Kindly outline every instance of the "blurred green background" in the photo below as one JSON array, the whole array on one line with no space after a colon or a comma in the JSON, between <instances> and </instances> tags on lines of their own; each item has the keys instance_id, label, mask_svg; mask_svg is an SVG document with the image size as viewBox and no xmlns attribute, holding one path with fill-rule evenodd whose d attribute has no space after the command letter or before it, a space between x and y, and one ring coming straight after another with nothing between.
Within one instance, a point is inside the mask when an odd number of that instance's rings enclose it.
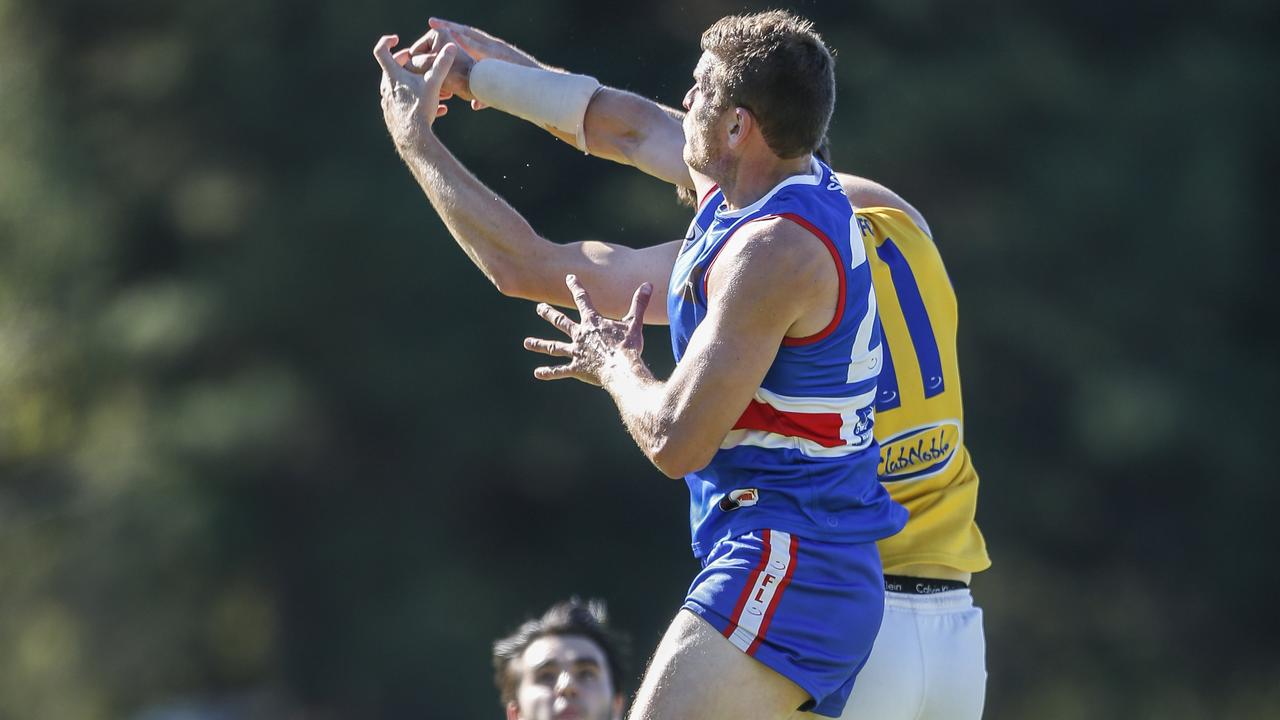
<instances>
[{"instance_id":1,"label":"blurred green background","mask_svg":"<svg viewBox=\"0 0 1280 720\"><path fill-rule=\"evenodd\" d=\"M371 45L384 32L416 37L432 14L477 24L555 63L676 106L687 88L701 30L719 16L765 3L440 2L130 2L0 0L0 719L500 718L487 658L490 640L569 593L602 596L634 638L639 669L697 570L687 546L686 489L647 466L603 392L573 383L537 384L519 340L544 327L529 304L500 297L457 249L396 156L382 124ZM850 3L794 2L837 50L840 91L832 132L836 167L885 181L921 208L932 224L959 296L969 443L984 484L979 514L996 565L974 583L987 620L990 718L1280 718L1278 476L1269 454L1277 389L1277 301L1265 290L1277 263L1276 3L1021 3L868 0ZM680 237L688 216L660 181L581 155L522 121L458 106L436 128L460 158L552 240L598 238L639 245ZM648 336L652 366L671 367L662 329Z\"/></svg>"}]
</instances>

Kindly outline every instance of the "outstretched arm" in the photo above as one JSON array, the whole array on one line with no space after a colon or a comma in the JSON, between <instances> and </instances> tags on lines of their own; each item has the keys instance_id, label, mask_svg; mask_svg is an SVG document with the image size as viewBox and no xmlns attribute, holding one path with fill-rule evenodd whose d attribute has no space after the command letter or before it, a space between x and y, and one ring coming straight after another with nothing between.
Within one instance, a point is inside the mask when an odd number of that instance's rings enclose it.
<instances>
[{"instance_id":1,"label":"outstretched arm","mask_svg":"<svg viewBox=\"0 0 1280 720\"><path fill-rule=\"evenodd\" d=\"M653 176L678 186L694 188L694 181L683 159L684 135L682 125L683 112L632 93L601 85L586 99L584 116L573 119L580 127L559 127L532 108L514 107L499 101L494 107L530 120L571 145L579 146L578 129L582 130L586 151L595 156L633 166ZM410 48L414 54L429 54L450 42L457 43L467 56L460 72L449 78L445 92L471 100L474 108L487 106L474 95L470 83L471 64L478 61L499 61L519 68L519 84L546 83L549 92L556 92L559 86L571 82L568 78L581 78L543 63L507 42L471 26L431 17L429 31ZM502 82L503 72L513 72L509 69L488 73Z\"/></svg>"},{"instance_id":2,"label":"outstretched arm","mask_svg":"<svg viewBox=\"0 0 1280 720\"><path fill-rule=\"evenodd\" d=\"M593 98L587 109L585 124L588 151L595 156L632 166L650 175L677 186L693 189L695 183L683 158L685 139L682 123L683 113L632 93L604 86Z\"/></svg>"},{"instance_id":3,"label":"outstretched arm","mask_svg":"<svg viewBox=\"0 0 1280 720\"><path fill-rule=\"evenodd\" d=\"M627 312L633 289L644 282L664 288L679 248L679 240L640 250L598 242L555 244L539 236L524 218L465 169L438 139L430 127L437 114L443 78L457 50L451 46L440 49L422 75L406 70L409 52L390 53L396 39L392 36L381 39L374 52L384 72L383 114L398 151L460 247L503 294L562 305L572 305L572 298L562 282L566 274L575 273L596 288L601 313L616 318ZM665 323L665 304L658 304L645 317L646 322Z\"/></svg>"},{"instance_id":4,"label":"outstretched arm","mask_svg":"<svg viewBox=\"0 0 1280 720\"><path fill-rule=\"evenodd\" d=\"M582 123L588 152L598 157L633 166L649 174L678 186L693 188L695 183L682 157L684 138L682 123L683 113L632 93L608 87L600 87L589 100ZM474 60L493 59L553 74L567 75L566 71L545 64L506 41L464 24L433 18L429 22L432 30L414 45L414 52L425 52L446 42L455 41ZM922 214L902 197L888 188L871 180L848 174L838 175L854 207L890 207L904 211L927 235L931 232ZM570 144L577 145L576 133L543 124L545 129ZM457 81L460 92L467 92L466 78Z\"/></svg>"},{"instance_id":5,"label":"outstretched arm","mask_svg":"<svg viewBox=\"0 0 1280 720\"><path fill-rule=\"evenodd\" d=\"M681 187L695 187L684 159L685 132L680 123L685 113L629 92L601 86L590 98L581 122L588 152L593 155L637 168L653 176ZM447 42L457 42L467 54L467 63L477 60L497 60L541 73L547 82L556 83L557 77L569 77L566 70L550 67L514 45L477 28L437 18L430 18L431 30L412 46L415 53L425 53ZM931 234L922 214L895 192L874 181L842 173L840 179L851 202L858 208L894 208L903 211L927 234ZM576 128L559 128L538 123L553 135L572 145L578 145ZM469 96L468 77L451 78L461 95ZM513 111L500 105L499 110Z\"/></svg>"}]
</instances>

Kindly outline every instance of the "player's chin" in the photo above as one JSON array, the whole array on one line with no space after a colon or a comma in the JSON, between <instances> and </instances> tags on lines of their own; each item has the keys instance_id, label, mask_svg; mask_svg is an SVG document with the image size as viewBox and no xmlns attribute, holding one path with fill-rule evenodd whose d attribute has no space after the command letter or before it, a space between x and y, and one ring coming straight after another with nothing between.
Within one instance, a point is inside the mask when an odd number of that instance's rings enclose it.
<instances>
[{"instance_id":1,"label":"player's chin","mask_svg":"<svg viewBox=\"0 0 1280 720\"><path fill-rule=\"evenodd\" d=\"M685 163L689 168L701 174L711 176L719 158L708 146L696 147L686 142L682 156Z\"/></svg>"},{"instance_id":2,"label":"player's chin","mask_svg":"<svg viewBox=\"0 0 1280 720\"><path fill-rule=\"evenodd\" d=\"M692 147L686 139L686 142L682 148L682 161L689 167L696 170L697 155L693 151Z\"/></svg>"}]
</instances>

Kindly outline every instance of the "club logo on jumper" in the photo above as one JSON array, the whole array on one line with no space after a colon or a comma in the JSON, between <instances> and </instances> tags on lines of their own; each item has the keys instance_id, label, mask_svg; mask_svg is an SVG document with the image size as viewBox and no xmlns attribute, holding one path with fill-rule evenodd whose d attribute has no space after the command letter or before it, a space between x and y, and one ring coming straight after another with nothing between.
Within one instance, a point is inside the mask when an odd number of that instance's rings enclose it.
<instances>
[{"instance_id":1,"label":"club logo on jumper","mask_svg":"<svg viewBox=\"0 0 1280 720\"><path fill-rule=\"evenodd\" d=\"M753 488L747 489L738 489L730 492L719 501L719 508L723 511L728 512L743 507L749 507L757 504L758 500L758 490Z\"/></svg>"},{"instance_id":2,"label":"club logo on jumper","mask_svg":"<svg viewBox=\"0 0 1280 720\"><path fill-rule=\"evenodd\" d=\"M945 468L953 457L960 438L960 427L956 421L946 421L941 423L907 431L881 443L880 461L878 471L881 481L887 482L915 479L936 473Z\"/></svg>"},{"instance_id":3,"label":"club logo on jumper","mask_svg":"<svg viewBox=\"0 0 1280 720\"><path fill-rule=\"evenodd\" d=\"M856 410L857 420L853 429L856 441L850 444L863 445L868 444L871 440L870 436L874 423L874 406L869 406Z\"/></svg>"},{"instance_id":4,"label":"club logo on jumper","mask_svg":"<svg viewBox=\"0 0 1280 720\"><path fill-rule=\"evenodd\" d=\"M865 218L861 216L856 216L859 229L863 237L875 237L875 232L870 222Z\"/></svg>"}]
</instances>

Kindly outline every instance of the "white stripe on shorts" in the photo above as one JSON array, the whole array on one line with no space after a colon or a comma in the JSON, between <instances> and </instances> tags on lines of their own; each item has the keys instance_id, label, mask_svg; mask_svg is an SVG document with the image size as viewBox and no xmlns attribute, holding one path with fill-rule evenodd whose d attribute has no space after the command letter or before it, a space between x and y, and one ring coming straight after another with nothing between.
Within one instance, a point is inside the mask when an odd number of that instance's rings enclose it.
<instances>
[{"instance_id":1,"label":"white stripe on shorts","mask_svg":"<svg viewBox=\"0 0 1280 720\"><path fill-rule=\"evenodd\" d=\"M778 588L788 572L790 564L790 551L792 540L788 533L777 531L768 531L766 549L769 554L767 563L760 572L740 613L730 620L737 626L727 638L739 649L746 653L755 640L765 619L771 612Z\"/></svg>"}]
</instances>

